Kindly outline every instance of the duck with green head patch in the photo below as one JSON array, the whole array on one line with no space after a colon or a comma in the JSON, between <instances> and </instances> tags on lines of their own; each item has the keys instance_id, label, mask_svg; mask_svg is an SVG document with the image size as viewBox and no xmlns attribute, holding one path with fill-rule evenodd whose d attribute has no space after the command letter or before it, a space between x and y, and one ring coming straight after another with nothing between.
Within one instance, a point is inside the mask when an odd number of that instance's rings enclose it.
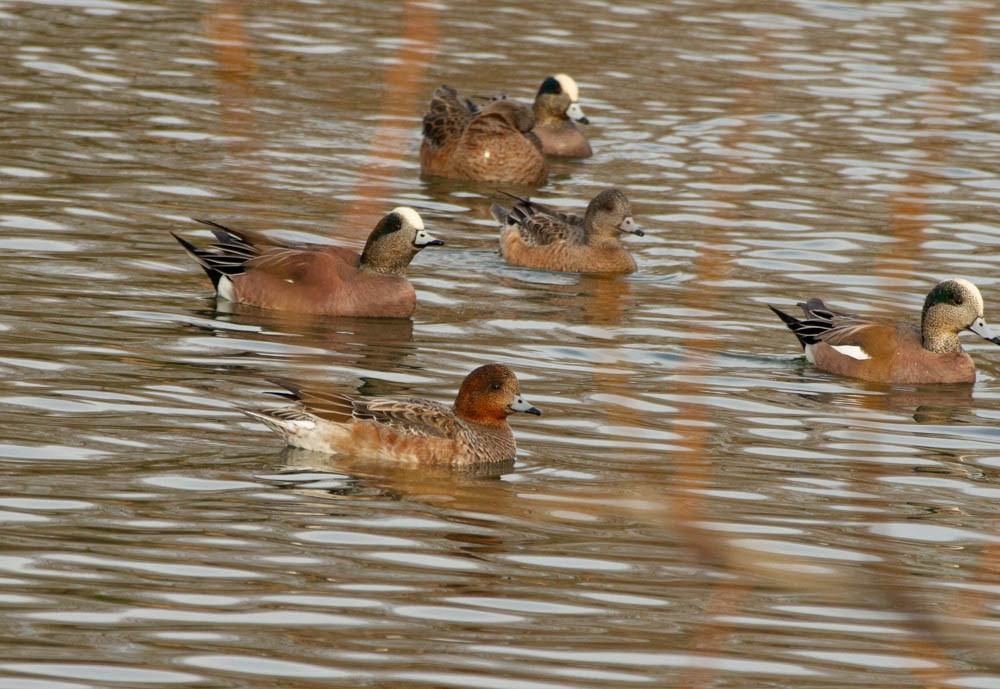
<instances>
[{"instance_id":1,"label":"duck with green head patch","mask_svg":"<svg viewBox=\"0 0 1000 689\"><path fill-rule=\"evenodd\" d=\"M579 103L579 89L573 78L565 74L558 74L546 78L539 87L533 106L535 121L533 132L541 142L543 152L549 155L574 158L586 158L592 156L592 150L587 138L576 124L589 124L589 120L584 114Z\"/></svg>"},{"instance_id":2,"label":"duck with green head patch","mask_svg":"<svg viewBox=\"0 0 1000 689\"><path fill-rule=\"evenodd\" d=\"M798 305L805 314L805 319L798 319L774 307L770 307L796 335L808 360L822 370L874 382L895 384L973 383L977 376L972 358L961 348L958 335L967 329L998 345L1000 341L985 320L983 299L978 288L966 279L954 278L938 283L928 294L924 303L920 327L905 321L867 317L833 311L816 297Z\"/></svg>"},{"instance_id":3,"label":"duck with green head patch","mask_svg":"<svg viewBox=\"0 0 1000 689\"><path fill-rule=\"evenodd\" d=\"M383 217L371 233L361 254L347 247L286 241L256 232L232 229L210 221L198 221L209 226L217 241L207 247L199 247L175 234L175 238L208 274L219 296L233 302L298 313L333 316L409 318L416 308L416 293L404 274L412 259L425 247L445 244L427 232L420 214L410 207L399 207Z\"/></svg>"}]
</instances>

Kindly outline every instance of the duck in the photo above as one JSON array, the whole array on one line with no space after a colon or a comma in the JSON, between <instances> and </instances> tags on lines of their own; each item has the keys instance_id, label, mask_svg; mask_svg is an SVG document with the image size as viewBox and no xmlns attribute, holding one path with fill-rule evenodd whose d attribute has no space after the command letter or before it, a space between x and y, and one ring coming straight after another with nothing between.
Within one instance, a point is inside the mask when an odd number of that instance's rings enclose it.
<instances>
[{"instance_id":1,"label":"duck","mask_svg":"<svg viewBox=\"0 0 1000 689\"><path fill-rule=\"evenodd\" d=\"M506 418L516 412L541 415L541 411L523 397L516 374L505 365L493 363L480 366L465 376L452 407L426 399L411 397L366 397L314 390L285 381L276 381L288 391L279 394L296 402L293 406L264 410L239 410L277 432L289 446L331 454L344 454L361 458L427 465L467 466L514 460L517 450L513 432Z\"/></svg>"},{"instance_id":2,"label":"duck","mask_svg":"<svg viewBox=\"0 0 1000 689\"><path fill-rule=\"evenodd\" d=\"M976 372L973 360L961 347L958 335L966 329L999 346L1000 341L985 320L983 299L979 290L972 282L962 278L953 278L937 283L925 298L919 327L907 321L847 314L829 309L819 297L797 304L806 316L800 320L772 305L768 306L795 334L808 360L822 370L875 383L920 385L976 382Z\"/></svg>"},{"instance_id":3,"label":"duck","mask_svg":"<svg viewBox=\"0 0 1000 689\"><path fill-rule=\"evenodd\" d=\"M507 194L516 201L509 210L494 201L491 206L491 214L501 227L500 252L507 262L518 266L564 272L626 274L634 272L637 268L635 260L621 242L622 234L645 235L633 218L629 201L623 192L614 187L600 192L590 201L583 217L559 211L528 199Z\"/></svg>"},{"instance_id":4,"label":"duck","mask_svg":"<svg viewBox=\"0 0 1000 689\"><path fill-rule=\"evenodd\" d=\"M420 149L421 174L472 180L538 186L546 182L549 170L538 136L532 133L535 121L531 106L501 97L492 99L480 107L468 100L460 98L456 89L444 85L434 91L429 108L423 119L423 137Z\"/></svg>"},{"instance_id":5,"label":"duck","mask_svg":"<svg viewBox=\"0 0 1000 689\"><path fill-rule=\"evenodd\" d=\"M398 207L382 218L371 232L361 253L343 246L290 242L252 231L232 229L208 220L198 220L210 228L216 239L215 243L201 249L177 234L171 233L186 251L207 273L219 297L233 302L297 313L327 316L410 318L416 307L416 292L404 274L413 257L426 247L444 245L443 241L430 235L417 211L409 207Z\"/></svg>"},{"instance_id":6,"label":"duck","mask_svg":"<svg viewBox=\"0 0 1000 689\"><path fill-rule=\"evenodd\" d=\"M535 97L532 109L536 121L532 131L541 142L542 150L547 155L571 158L587 158L593 155L592 149L586 136L575 124L589 124L589 120L584 114L579 103L579 89L574 79L565 73L544 78Z\"/></svg>"}]
</instances>

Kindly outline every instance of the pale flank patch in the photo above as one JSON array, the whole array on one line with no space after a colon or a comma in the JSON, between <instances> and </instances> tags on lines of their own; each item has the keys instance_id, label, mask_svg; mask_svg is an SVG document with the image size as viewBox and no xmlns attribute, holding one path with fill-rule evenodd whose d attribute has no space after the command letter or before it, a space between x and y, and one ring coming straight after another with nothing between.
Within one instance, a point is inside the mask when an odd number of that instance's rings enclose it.
<instances>
[{"instance_id":1,"label":"pale flank patch","mask_svg":"<svg viewBox=\"0 0 1000 689\"><path fill-rule=\"evenodd\" d=\"M831 348L840 353L858 360L866 360L871 358L865 350L859 346L853 345L836 345L838 346L831 345Z\"/></svg>"},{"instance_id":2,"label":"pale flank patch","mask_svg":"<svg viewBox=\"0 0 1000 689\"><path fill-rule=\"evenodd\" d=\"M418 230L424 229L424 224L422 219L418 213L413 209L409 207L401 207L394 208L392 212L398 214L403 220L407 224Z\"/></svg>"},{"instance_id":3,"label":"pale flank patch","mask_svg":"<svg viewBox=\"0 0 1000 689\"><path fill-rule=\"evenodd\" d=\"M297 419L296 420L287 422L285 426L291 433L296 434L309 431L312 431L316 429L317 425L312 419Z\"/></svg>"},{"instance_id":4,"label":"pale flank patch","mask_svg":"<svg viewBox=\"0 0 1000 689\"><path fill-rule=\"evenodd\" d=\"M228 276L223 275L219 280L217 287L217 292L219 296L229 301L235 302L234 293L234 289L232 281Z\"/></svg>"},{"instance_id":5,"label":"pale flank patch","mask_svg":"<svg viewBox=\"0 0 1000 689\"><path fill-rule=\"evenodd\" d=\"M566 74L559 74L554 77L559 83L562 88L569 96L571 101L575 102L579 100L579 89L574 79Z\"/></svg>"}]
</instances>

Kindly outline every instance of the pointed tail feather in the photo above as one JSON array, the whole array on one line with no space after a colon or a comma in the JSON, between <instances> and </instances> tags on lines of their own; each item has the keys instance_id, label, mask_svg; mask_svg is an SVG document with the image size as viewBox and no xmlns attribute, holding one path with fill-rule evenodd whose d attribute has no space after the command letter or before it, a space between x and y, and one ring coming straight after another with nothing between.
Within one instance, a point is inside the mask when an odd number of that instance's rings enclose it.
<instances>
[{"instance_id":1,"label":"pointed tail feather","mask_svg":"<svg viewBox=\"0 0 1000 689\"><path fill-rule=\"evenodd\" d=\"M788 327L796 336L804 350L807 345L817 343L816 338L802 331L808 327L804 322L777 308L772 305L768 304L768 306Z\"/></svg>"},{"instance_id":2,"label":"pointed tail feather","mask_svg":"<svg viewBox=\"0 0 1000 689\"><path fill-rule=\"evenodd\" d=\"M505 228L507 226L507 222L509 215L509 211L495 202L493 202L490 208L490 212L493 218L500 224L501 228Z\"/></svg>"},{"instance_id":3,"label":"pointed tail feather","mask_svg":"<svg viewBox=\"0 0 1000 689\"><path fill-rule=\"evenodd\" d=\"M202 268L206 273L212 282L214 290L218 291L219 283L224 274L214 266L209 259L210 253L203 249L199 248L174 232L170 233L181 245L185 250Z\"/></svg>"}]
</instances>

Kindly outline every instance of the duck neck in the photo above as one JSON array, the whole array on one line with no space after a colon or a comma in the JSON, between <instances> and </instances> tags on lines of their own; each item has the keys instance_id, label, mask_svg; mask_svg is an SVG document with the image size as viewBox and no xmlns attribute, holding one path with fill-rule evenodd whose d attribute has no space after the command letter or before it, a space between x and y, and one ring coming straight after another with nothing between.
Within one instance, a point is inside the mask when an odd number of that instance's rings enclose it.
<instances>
[{"instance_id":1,"label":"duck neck","mask_svg":"<svg viewBox=\"0 0 1000 689\"><path fill-rule=\"evenodd\" d=\"M551 105L547 105L542 97L535 102L532 109L534 117L534 126L537 127L541 126L554 129L561 128L570 121L565 115L561 115L555 111Z\"/></svg>"},{"instance_id":2,"label":"duck neck","mask_svg":"<svg viewBox=\"0 0 1000 689\"><path fill-rule=\"evenodd\" d=\"M958 336L958 332L954 326L954 321L950 321L945 318L945 314L940 305L933 305L929 306L925 304L921 319L921 335L923 348L934 353L949 353L962 351Z\"/></svg>"},{"instance_id":3,"label":"duck neck","mask_svg":"<svg viewBox=\"0 0 1000 689\"><path fill-rule=\"evenodd\" d=\"M610 233L598 230L592 223L588 222L585 226L585 243L590 246L603 249L617 249L621 247L620 231L614 230Z\"/></svg>"},{"instance_id":4,"label":"duck neck","mask_svg":"<svg viewBox=\"0 0 1000 689\"><path fill-rule=\"evenodd\" d=\"M957 334L949 331L929 331L925 329L922 335L922 344L923 348L935 353L950 353L963 351Z\"/></svg>"},{"instance_id":5,"label":"duck neck","mask_svg":"<svg viewBox=\"0 0 1000 689\"><path fill-rule=\"evenodd\" d=\"M387 260L387 257L371 250L371 247L366 247L361 256L359 270L363 272L370 272L388 275L405 276L405 270L410 261L403 263L397 260Z\"/></svg>"},{"instance_id":6,"label":"duck neck","mask_svg":"<svg viewBox=\"0 0 1000 689\"><path fill-rule=\"evenodd\" d=\"M504 429L509 432L509 426L506 419L508 415L504 413L496 414L488 414L484 413L473 404L471 400L464 399L461 392L454 405L455 414L462 420L492 429Z\"/></svg>"}]
</instances>

